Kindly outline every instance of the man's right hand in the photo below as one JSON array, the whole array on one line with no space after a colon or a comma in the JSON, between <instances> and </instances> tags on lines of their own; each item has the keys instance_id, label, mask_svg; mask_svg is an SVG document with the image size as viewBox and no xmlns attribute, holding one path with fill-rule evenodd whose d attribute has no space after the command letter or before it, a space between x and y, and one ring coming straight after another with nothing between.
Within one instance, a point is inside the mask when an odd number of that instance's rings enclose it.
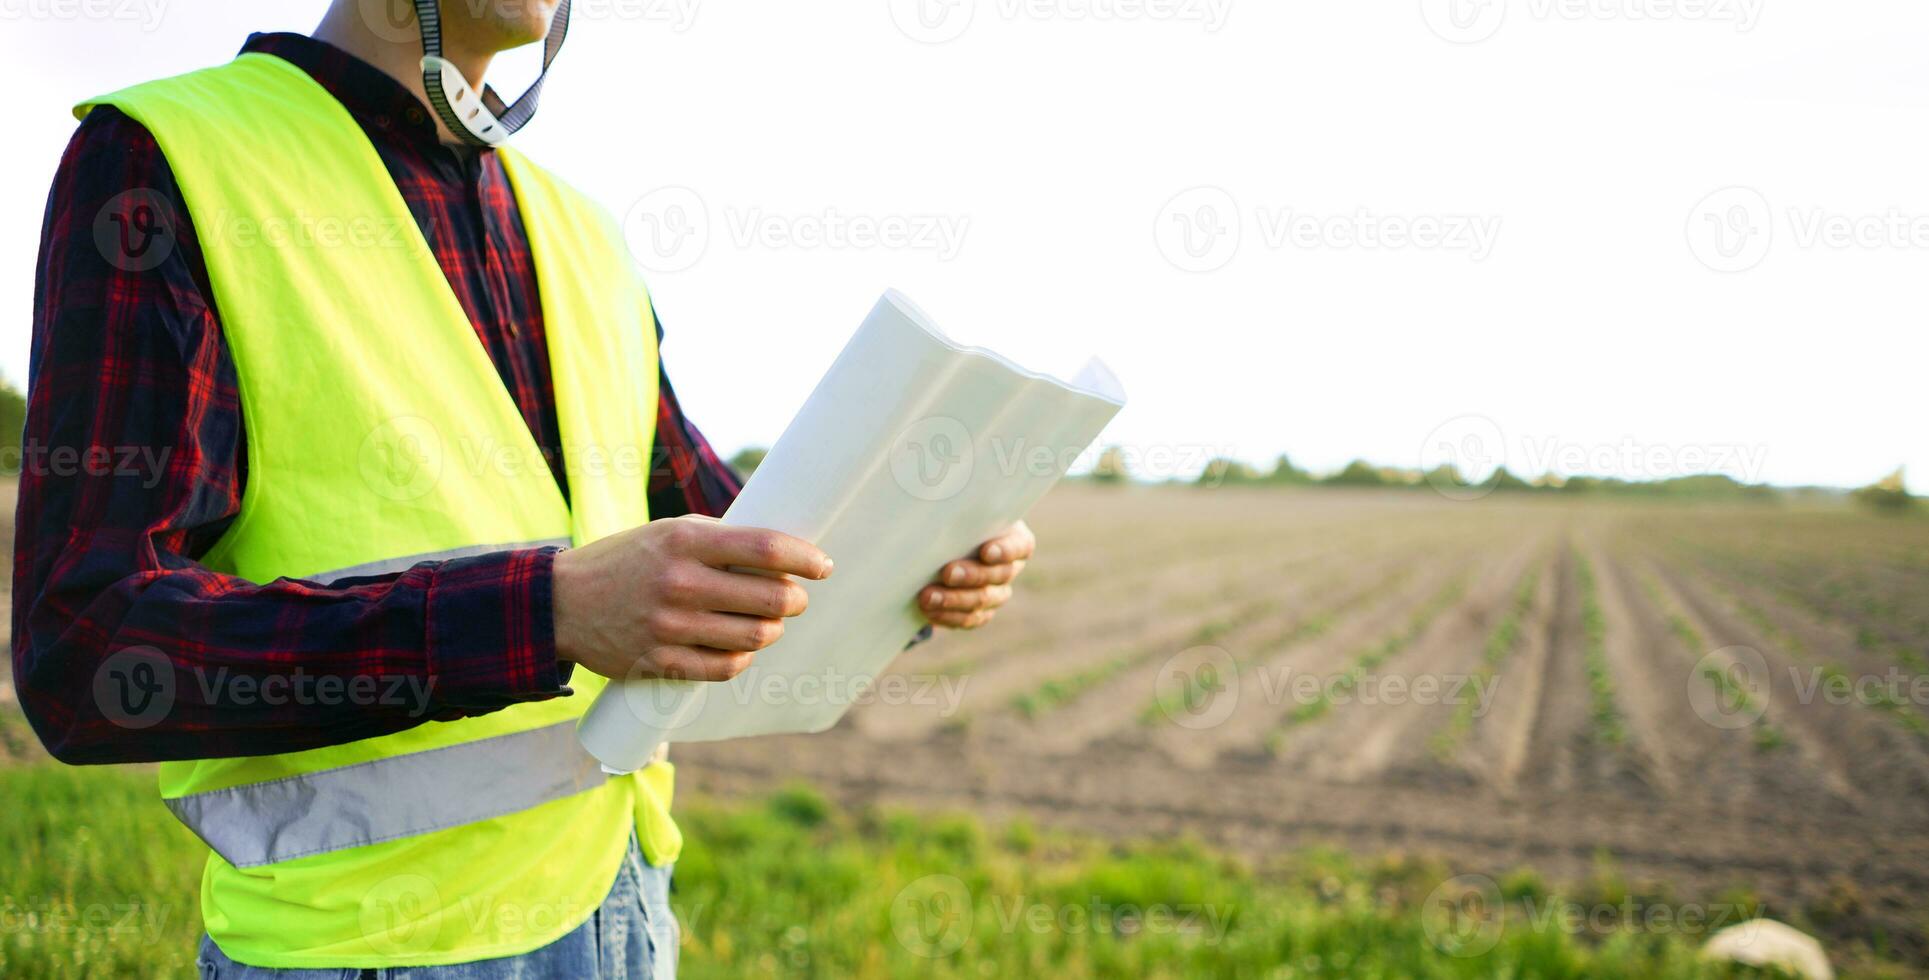
<instances>
[{"instance_id":1,"label":"man's right hand","mask_svg":"<svg viewBox=\"0 0 1929 980\"><path fill-rule=\"evenodd\" d=\"M807 606L808 594L790 575L821 581L833 571L831 559L809 542L777 531L729 526L704 517L682 517L654 522L557 555L554 560L553 613L558 657L609 678L650 677L717 682L730 680L748 668L756 651L769 647L784 633L783 619L801 614Z\"/></svg>"}]
</instances>

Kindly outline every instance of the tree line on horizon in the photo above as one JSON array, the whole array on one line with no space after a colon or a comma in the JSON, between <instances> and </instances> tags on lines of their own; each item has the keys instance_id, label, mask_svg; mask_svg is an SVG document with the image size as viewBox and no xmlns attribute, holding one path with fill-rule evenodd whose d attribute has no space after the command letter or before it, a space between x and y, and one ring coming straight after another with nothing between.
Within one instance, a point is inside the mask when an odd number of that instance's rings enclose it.
<instances>
[{"instance_id":1,"label":"tree line on horizon","mask_svg":"<svg viewBox=\"0 0 1929 980\"><path fill-rule=\"evenodd\" d=\"M1502 467L1482 481L1472 481L1449 464L1430 471L1376 465L1356 459L1337 471L1320 475L1296 465L1287 454L1280 454L1267 472L1229 456L1213 458L1196 478L1165 481L1205 487L1246 486L1376 488L1431 488L1450 490L1555 493L1604 493L1661 496L1772 500L1803 493L1837 496L1840 491L1817 488L1794 490L1744 483L1722 474L1704 474L1650 481L1633 481L1585 476L1563 478L1551 472L1529 482ZM6 379L0 377L0 455L9 470L16 471L26 406L22 391ZM1885 479L1847 493L1854 502L1885 513L1919 511L1921 500L1907 492L1904 469L1899 468ZM1092 470L1082 478L1100 484L1119 484L1134 481L1124 449L1112 445L1101 452ZM731 466L746 480L767 453L759 446L741 450L730 459Z\"/></svg>"},{"instance_id":2,"label":"tree line on horizon","mask_svg":"<svg viewBox=\"0 0 1929 980\"><path fill-rule=\"evenodd\" d=\"M1587 476L1562 477L1551 472L1529 481L1502 467L1480 481L1473 480L1449 464L1430 470L1377 466L1364 460L1354 460L1339 470L1321 474L1299 467L1284 453L1265 471L1238 459L1215 457L1195 479L1167 481L1203 487L1240 486L1378 488L1432 488L1443 490L1578 494L1618 494L1691 498L1720 498L1769 501L1800 494L1839 496L1841 491L1824 488L1789 489L1743 482L1722 474L1700 474L1647 481ZM1849 497L1860 504L1882 511L1912 511L1919 501L1906 491L1904 470L1900 469L1875 484L1848 492ZM1123 483L1132 479L1123 450L1113 446L1102 452L1087 480L1102 483Z\"/></svg>"}]
</instances>

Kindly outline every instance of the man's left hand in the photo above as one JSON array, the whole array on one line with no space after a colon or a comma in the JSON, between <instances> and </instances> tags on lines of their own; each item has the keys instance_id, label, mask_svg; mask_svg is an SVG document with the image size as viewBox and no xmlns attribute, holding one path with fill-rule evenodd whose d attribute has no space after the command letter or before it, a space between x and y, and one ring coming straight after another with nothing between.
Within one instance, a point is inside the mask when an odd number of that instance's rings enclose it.
<instances>
[{"instance_id":1,"label":"man's left hand","mask_svg":"<svg viewBox=\"0 0 1929 980\"><path fill-rule=\"evenodd\" d=\"M1012 584L1034 552L1037 540L1027 525L1022 520L1005 533L981 545L973 557L950 562L941 569L931 585L924 588L917 597L920 610L934 626L955 629L975 629L988 623L1012 595Z\"/></svg>"}]
</instances>

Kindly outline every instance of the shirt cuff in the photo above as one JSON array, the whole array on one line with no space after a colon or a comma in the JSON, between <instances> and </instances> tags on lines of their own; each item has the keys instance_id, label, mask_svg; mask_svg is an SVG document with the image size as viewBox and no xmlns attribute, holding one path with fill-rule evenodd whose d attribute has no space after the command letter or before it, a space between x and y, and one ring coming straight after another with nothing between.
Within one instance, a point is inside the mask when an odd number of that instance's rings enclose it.
<instances>
[{"instance_id":1,"label":"shirt cuff","mask_svg":"<svg viewBox=\"0 0 1929 980\"><path fill-rule=\"evenodd\" d=\"M540 701L570 694L567 672L557 659L552 603L554 558L559 547L507 551L441 562L432 570L426 605L427 656L432 700L439 705L468 714L485 713L523 702Z\"/></svg>"}]
</instances>

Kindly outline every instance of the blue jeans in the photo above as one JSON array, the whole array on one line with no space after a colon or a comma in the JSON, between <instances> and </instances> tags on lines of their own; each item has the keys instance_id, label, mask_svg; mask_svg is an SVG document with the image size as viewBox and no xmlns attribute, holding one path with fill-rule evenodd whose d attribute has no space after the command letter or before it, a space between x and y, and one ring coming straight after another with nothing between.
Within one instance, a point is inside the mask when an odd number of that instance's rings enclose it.
<instances>
[{"instance_id":1,"label":"blue jeans","mask_svg":"<svg viewBox=\"0 0 1929 980\"><path fill-rule=\"evenodd\" d=\"M630 980L675 980L680 930L669 904L670 867L656 868L647 865L634 839L608 897L582 926L551 944L522 955L446 966L367 969L270 969L243 965L228 958L207 936L201 941L198 964L202 980L544 980L548 978Z\"/></svg>"}]
</instances>

